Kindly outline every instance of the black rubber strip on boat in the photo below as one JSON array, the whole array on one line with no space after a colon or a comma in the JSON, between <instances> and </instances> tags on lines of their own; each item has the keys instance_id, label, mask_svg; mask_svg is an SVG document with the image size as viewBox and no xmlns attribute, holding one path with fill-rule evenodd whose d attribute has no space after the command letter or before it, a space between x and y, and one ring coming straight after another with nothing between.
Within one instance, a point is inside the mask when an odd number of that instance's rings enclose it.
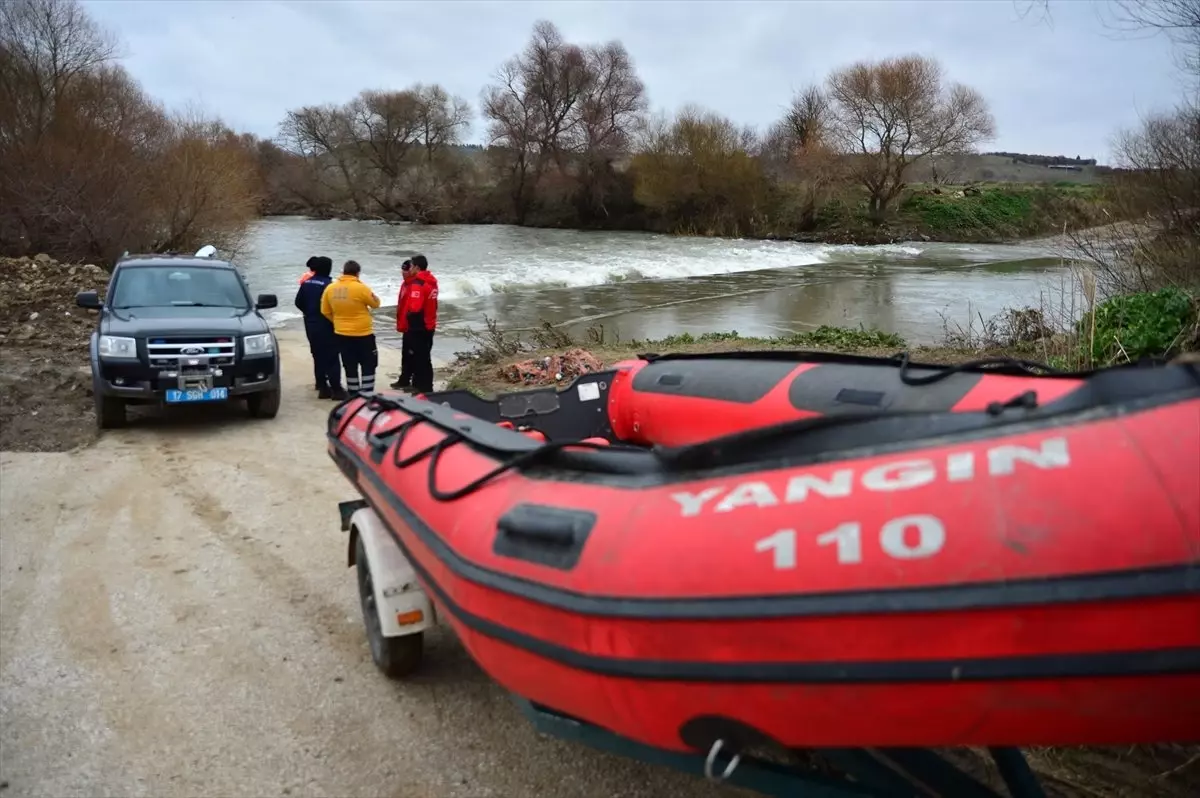
<instances>
[{"instance_id":1,"label":"black rubber strip on boat","mask_svg":"<svg viewBox=\"0 0 1200 798\"><path fill-rule=\"evenodd\" d=\"M1002 435L1016 435L1045 430L1058 430L1120 417L1200 397L1200 370L1185 380L1179 380L1148 396L1137 390L1128 396L1123 389L1103 391L1112 403L1099 403L1080 389L1020 418L1002 419L981 411L971 414L950 412L864 414L859 418L843 415L788 421L769 427L739 432L710 441L677 447L658 453L656 466L648 472L612 461L626 453L610 450L594 452L559 452L559 456L575 462L562 470L565 479L634 490L655 488L696 479L695 467L668 467L673 455L717 446L728 452L734 440L780 433L777 445L765 447L782 451L757 451L746 461L704 467L706 477L730 477L761 470L760 461L769 460L774 470L907 452L935 442L945 445L947 436L964 445ZM490 455L502 454L519 456L544 446L525 435L455 413L452 409L407 397L388 397L384 400L412 416L462 438L465 443ZM362 404L348 413L349 399L330 411L328 435L335 440L350 419L365 410L389 409ZM395 432L407 423L377 432L369 443L380 450L387 449ZM553 466L540 472L538 479L554 482L557 472Z\"/></svg>"},{"instance_id":2,"label":"black rubber strip on boat","mask_svg":"<svg viewBox=\"0 0 1200 798\"><path fill-rule=\"evenodd\" d=\"M929 660L794 662L715 662L630 659L591 654L565 647L505 626L462 609L420 563L382 516L381 520L426 587L433 592L440 607L472 631L560 664L605 676L643 680L738 683L847 684L910 683L948 683L1042 679L1140 677L1200 673L1200 647L1137 651Z\"/></svg>"},{"instance_id":3,"label":"black rubber strip on boat","mask_svg":"<svg viewBox=\"0 0 1200 798\"><path fill-rule=\"evenodd\" d=\"M473 563L454 551L434 530L386 486L379 474L364 464L359 455L335 437L330 437L336 451L330 454L346 472L346 466L357 467L359 476L368 480L389 507L455 576L509 595L570 612L595 616L666 620L768 619L772 618L974 610L1019 606L1046 605L1200 594L1200 563L1076 576L1016 580L943 586L765 596L709 598L686 597L669 599L591 595L565 590L505 574ZM375 499L364 493L397 544L402 543Z\"/></svg>"}]
</instances>

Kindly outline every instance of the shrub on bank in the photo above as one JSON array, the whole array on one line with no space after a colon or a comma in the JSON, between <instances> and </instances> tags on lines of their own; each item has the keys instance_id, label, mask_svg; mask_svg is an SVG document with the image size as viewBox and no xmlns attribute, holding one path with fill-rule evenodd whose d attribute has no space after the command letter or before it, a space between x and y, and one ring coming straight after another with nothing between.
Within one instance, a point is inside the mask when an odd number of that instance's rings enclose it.
<instances>
[{"instance_id":1,"label":"shrub on bank","mask_svg":"<svg viewBox=\"0 0 1200 798\"><path fill-rule=\"evenodd\" d=\"M1133 361L1144 358L1169 357L1200 344L1200 307L1194 298L1178 288L1166 288L1156 291L1117 296L1103 302L1079 321L1075 332L1093 364L1102 365Z\"/></svg>"}]
</instances>

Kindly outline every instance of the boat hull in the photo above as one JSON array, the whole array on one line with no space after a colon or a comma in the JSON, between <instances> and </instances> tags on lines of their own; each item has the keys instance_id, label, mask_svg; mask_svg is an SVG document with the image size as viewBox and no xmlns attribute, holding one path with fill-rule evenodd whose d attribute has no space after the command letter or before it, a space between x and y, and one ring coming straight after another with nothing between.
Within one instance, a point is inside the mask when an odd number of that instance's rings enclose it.
<instances>
[{"instance_id":1,"label":"boat hull","mask_svg":"<svg viewBox=\"0 0 1200 798\"><path fill-rule=\"evenodd\" d=\"M702 750L716 740L770 740L788 747L1126 744L1197 739L1200 734L1200 397L1194 382L1166 380L1161 395L1120 397L1120 383L1090 389L1116 399L1106 404L958 434L870 433L875 444L829 453L773 454L761 463L721 463L708 470L593 473L544 463L494 472L526 438L416 400L353 401L331 417L329 453L376 511L473 657L499 683L520 696L649 745L675 750Z\"/></svg>"}]
</instances>

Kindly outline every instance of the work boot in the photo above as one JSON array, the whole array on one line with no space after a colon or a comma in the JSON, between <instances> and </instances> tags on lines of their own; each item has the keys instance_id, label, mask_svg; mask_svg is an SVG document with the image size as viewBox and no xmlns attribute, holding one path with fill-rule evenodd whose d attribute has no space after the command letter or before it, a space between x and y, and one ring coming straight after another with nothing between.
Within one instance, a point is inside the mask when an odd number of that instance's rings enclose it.
<instances>
[{"instance_id":1,"label":"work boot","mask_svg":"<svg viewBox=\"0 0 1200 798\"><path fill-rule=\"evenodd\" d=\"M332 398L332 394L330 388L327 386L322 386L318 388L317 399L328 399Z\"/></svg>"},{"instance_id":2,"label":"work boot","mask_svg":"<svg viewBox=\"0 0 1200 798\"><path fill-rule=\"evenodd\" d=\"M344 401L348 398L346 392L340 387L335 387L331 389L327 398L329 398L335 401Z\"/></svg>"},{"instance_id":3,"label":"work boot","mask_svg":"<svg viewBox=\"0 0 1200 798\"><path fill-rule=\"evenodd\" d=\"M405 390L411 388L411 383L402 379L398 378L397 380L390 384L390 388L397 390Z\"/></svg>"}]
</instances>

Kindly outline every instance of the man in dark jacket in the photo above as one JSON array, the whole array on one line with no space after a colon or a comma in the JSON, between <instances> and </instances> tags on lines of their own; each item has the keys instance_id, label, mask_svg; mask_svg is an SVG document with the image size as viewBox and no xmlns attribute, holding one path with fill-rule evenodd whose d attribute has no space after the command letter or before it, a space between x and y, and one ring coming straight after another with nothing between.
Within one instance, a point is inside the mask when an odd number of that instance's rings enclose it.
<instances>
[{"instance_id":1,"label":"man in dark jacket","mask_svg":"<svg viewBox=\"0 0 1200 798\"><path fill-rule=\"evenodd\" d=\"M398 314L405 314L413 362L411 371L413 394L433 392L432 347L437 320L438 298L439 289L436 277L428 271L428 261L424 255L416 255L411 260L413 276L408 288L408 294L403 307L398 309Z\"/></svg>"},{"instance_id":2,"label":"man in dark jacket","mask_svg":"<svg viewBox=\"0 0 1200 798\"><path fill-rule=\"evenodd\" d=\"M347 398L341 383L341 365L332 322L321 313L322 294L331 283L332 259L322 256L311 259L310 266L314 274L300 284L294 304L303 314L306 334L310 345L310 350L314 363L314 372L319 398L341 400Z\"/></svg>"}]
</instances>

